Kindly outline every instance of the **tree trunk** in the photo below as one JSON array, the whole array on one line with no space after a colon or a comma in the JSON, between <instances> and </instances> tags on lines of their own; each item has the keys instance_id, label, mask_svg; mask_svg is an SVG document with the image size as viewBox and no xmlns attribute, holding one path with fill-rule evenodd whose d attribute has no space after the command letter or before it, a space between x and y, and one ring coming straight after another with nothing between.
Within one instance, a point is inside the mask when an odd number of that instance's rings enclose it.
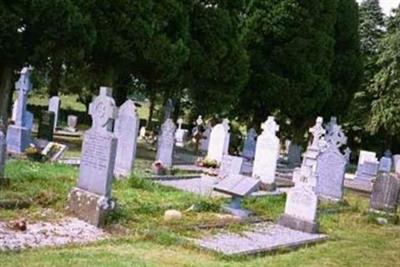
<instances>
[{"instance_id":1,"label":"tree trunk","mask_svg":"<svg viewBox=\"0 0 400 267\"><path fill-rule=\"evenodd\" d=\"M62 68L61 65L57 64L54 64L50 73L50 82L48 90L49 99L50 98L54 96L58 96L61 85Z\"/></svg>"},{"instance_id":2,"label":"tree trunk","mask_svg":"<svg viewBox=\"0 0 400 267\"><path fill-rule=\"evenodd\" d=\"M151 93L150 98L149 96L150 105L149 110L149 114L147 123L146 128L150 128L152 125L152 121L154 113L155 105L156 96L155 93Z\"/></svg>"},{"instance_id":3,"label":"tree trunk","mask_svg":"<svg viewBox=\"0 0 400 267\"><path fill-rule=\"evenodd\" d=\"M5 129L7 128L8 120L9 101L10 97L12 76L12 72L13 68L9 65L5 65L0 67L0 111L1 121L4 128Z\"/></svg>"}]
</instances>

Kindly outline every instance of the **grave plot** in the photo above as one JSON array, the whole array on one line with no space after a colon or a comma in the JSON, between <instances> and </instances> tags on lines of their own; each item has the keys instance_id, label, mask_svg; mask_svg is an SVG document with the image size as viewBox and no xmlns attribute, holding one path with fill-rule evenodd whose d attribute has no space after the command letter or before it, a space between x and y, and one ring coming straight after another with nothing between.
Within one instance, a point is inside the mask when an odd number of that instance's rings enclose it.
<instances>
[{"instance_id":1,"label":"grave plot","mask_svg":"<svg viewBox=\"0 0 400 267\"><path fill-rule=\"evenodd\" d=\"M249 229L239 233L234 233L223 230L212 236L205 236L199 239L193 239L194 244L203 249L212 251L230 256L239 255L247 255L270 252L281 250L287 250L311 244L314 244L326 240L328 236L320 234L312 234L294 230L278 225L267 222L265 223L260 223L250 226Z\"/></svg>"}]
</instances>

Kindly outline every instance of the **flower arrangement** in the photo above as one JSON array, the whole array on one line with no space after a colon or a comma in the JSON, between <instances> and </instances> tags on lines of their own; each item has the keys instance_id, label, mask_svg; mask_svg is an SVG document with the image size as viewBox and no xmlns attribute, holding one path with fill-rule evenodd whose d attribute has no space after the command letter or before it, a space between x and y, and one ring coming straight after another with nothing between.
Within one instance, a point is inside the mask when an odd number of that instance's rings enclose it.
<instances>
[{"instance_id":1,"label":"flower arrangement","mask_svg":"<svg viewBox=\"0 0 400 267\"><path fill-rule=\"evenodd\" d=\"M32 146L28 147L25 151L25 154L29 160L37 161L41 161L43 156L41 153L41 151L34 146L30 145Z\"/></svg>"},{"instance_id":2,"label":"flower arrangement","mask_svg":"<svg viewBox=\"0 0 400 267\"><path fill-rule=\"evenodd\" d=\"M219 165L217 161L215 160L205 158L204 160L203 158L201 165L202 163L202 167L210 168L214 168L214 169L219 167Z\"/></svg>"},{"instance_id":3,"label":"flower arrangement","mask_svg":"<svg viewBox=\"0 0 400 267\"><path fill-rule=\"evenodd\" d=\"M153 173L157 175L165 175L167 170L167 169L164 165L162 161L158 160L154 162L153 161L152 167Z\"/></svg>"}]
</instances>

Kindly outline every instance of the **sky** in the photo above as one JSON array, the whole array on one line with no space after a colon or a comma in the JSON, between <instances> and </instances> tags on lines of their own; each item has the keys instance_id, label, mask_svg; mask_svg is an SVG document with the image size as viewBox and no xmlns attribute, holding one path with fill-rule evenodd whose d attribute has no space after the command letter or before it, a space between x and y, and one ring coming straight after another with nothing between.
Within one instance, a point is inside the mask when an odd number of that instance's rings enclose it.
<instances>
[{"instance_id":1,"label":"sky","mask_svg":"<svg viewBox=\"0 0 400 267\"><path fill-rule=\"evenodd\" d=\"M398 7L400 3L400 0L380 0L380 3L385 14L389 14L392 8ZM357 0L359 3L363 1L364 0Z\"/></svg>"}]
</instances>

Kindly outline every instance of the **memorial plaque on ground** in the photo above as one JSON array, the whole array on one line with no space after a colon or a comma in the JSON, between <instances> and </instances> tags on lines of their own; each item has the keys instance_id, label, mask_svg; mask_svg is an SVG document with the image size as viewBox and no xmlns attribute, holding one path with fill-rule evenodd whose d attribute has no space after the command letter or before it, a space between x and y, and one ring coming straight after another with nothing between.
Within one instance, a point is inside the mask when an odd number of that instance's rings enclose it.
<instances>
[{"instance_id":1,"label":"memorial plaque on ground","mask_svg":"<svg viewBox=\"0 0 400 267\"><path fill-rule=\"evenodd\" d=\"M50 111L43 111L42 110L41 115L39 122L38 132L37 137L39 139L43 139L48 141L52 141L53 139L54 124L55 116L54 112Z\"/></svg>"},{"instance_id":2,"label":"memorial plaque on ground","mask_svg":"<svg viewBox=\"0 0 400 267\"><path fill-rule=\"evenodd\" d=\"M387 212L392 213L396 213L399 197L400 184L400 180L393 175L386 172L379 173L375 182L374 181L370 202L370 208L373 210Z\"/></svg>"},{"instance_id":3,"label":"memorial plaque on ground","mask_svg":"<svg viewBox=\"0 0 400 267\"><path fill-rule=\"evenodd\" d=\"M218 175L220 178L224 178L229 177L232 175L235 175L240 174L242 167L243 162L243 158L239 157L236 156L224 155L221 162Z\"/></svg>"},{"instance_id":4,"label":"memorial plaque on ground","mask_svg":"<svg viewBox=\"0 0 400 267\"><path fill-rule=\"evenodd\" d=\"M54 142L49 142L42 151L41 154L47 157L51 162L55 162L62 158L63 155L68 148L66 145Z\"/></svg>"},{"instance_id":5,"label":"memorial plaque on ground","mask_svg":"<svg viewBox=\"0 0 400 267\"><path fill-rule=\"evenodd\" d=\"M318 231L318 225L316 217L317 213L318 200L317 196L311 188L311 187L306 184L301 183L297 183L296 186L290 189L287 195L286 203L285 208L285 212L279 220L279 224L292 229L305 232L314 233Z\"/></svg>"},{"instance_id":6,"label":"memorial plaque on ground","mask_svg":"<svg viewBox=\"0 0 400 267\"><path fill-rule=\"evenodd\" d=\"M344 156L340 152L337 148L337 146L331 144L326 151L323 152L317 159L317 180L316 193L323 198L337 201L342 199L343 195L343 188L345 172L346 160Z\"/></svg>"},{"instance_id":7,"label":"memorial plaque on ground","mask_svg":"<svg viewBox=\"0 0 400 267\"><path fill-rule=\"evenodd\" d=\"M260 180L251 177L247 177L242 175L234 175L232 176L224 179L214 186L214 190L220 192L228 194L234 196L244 197L257 190L260 184Z\"/></svg>"}]
</instances>

